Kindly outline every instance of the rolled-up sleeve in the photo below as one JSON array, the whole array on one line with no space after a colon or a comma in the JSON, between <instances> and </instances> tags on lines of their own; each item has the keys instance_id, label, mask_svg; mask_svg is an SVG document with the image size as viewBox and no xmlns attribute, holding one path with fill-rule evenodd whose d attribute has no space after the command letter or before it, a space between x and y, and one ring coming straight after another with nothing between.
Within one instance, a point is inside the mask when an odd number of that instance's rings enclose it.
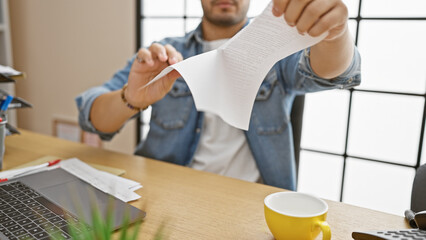
<instances>
[{"instance_id":1,"label":"rolled-up sleeve","mask_svg":"<svg viewBox=\"0 0 426 240\"><path fill-rule=\"evenodd\" d=\"M348 89L357 86L361 83L361 57L356 47L351 62L348 68L341 74L337 77L332 79L324 79L315 74L310 63L310 47L298 53L293 55L286 61L282 64L286 64L281 68L284 69L283 74L286 79L288 90L294 91L300 94L308 92L314 92L329 89Z\"/></svg>"},{"instance_id":2,"label":"rolled-up sleeve","mask_svg":"<svg viewBox=\"0 0 426 240\"><path fill-rule=\"evenodd\" d=\"M112 78L101 86L93 87L79 95L75 99L79 114L79 124L82 130L89 132L98 134L102 140L110 140L118 131L110 133L107 133L99 131L94 127L90 119L90 113L92 105L95 99L101 95L109 92L118 90L122 88L127 81L130 70L131 65L135 57L129 60L126 66L122 69L116 72Z\"/></svg>"}]
</instances>

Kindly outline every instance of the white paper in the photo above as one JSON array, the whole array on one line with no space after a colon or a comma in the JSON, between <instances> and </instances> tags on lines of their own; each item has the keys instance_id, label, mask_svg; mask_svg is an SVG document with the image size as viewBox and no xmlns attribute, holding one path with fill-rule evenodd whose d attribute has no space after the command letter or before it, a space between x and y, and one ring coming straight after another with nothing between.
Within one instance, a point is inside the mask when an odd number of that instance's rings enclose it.
<instances>
[{"instance_id":1,"label":"white paper","mask_svg":"<svg viewBox=\"0 0 426 240\"><path fill-rule=\"evenodd\" d=\"M272 15L272 1L262 13L251 23L218 49L189 58L166 68L150 82L146 86L161 78L174 69L178 71L187 83L193 95L196 107L200 111L208 111L216 114L229 124L237 128L248 130L251 112L257 92L265 76L276 62L298 51L313 45L325 38L326 33L319 37L312 37L308 35L300 35L295 27L290 27L282 17L276 17Z\"/></svg>"},{"instance_id":2,"label":"white paper","mask_svg":"<svg viewBox=\"0 0 426 240\"><path fill-rule=\"evenodd\" d=\"M0 65L0 73L7 76L12 76L21 75L22 73L8 66L6 66Z\"/></svg>"},{"instance_id":3,"label":"white paper","mask_svg":"<svg viewBox=\"0 0 426 240\"><path fill-rule=\"evenodd\" d=\"M0 172L0 179L6 178L8 179L12 179L19 176L20 177L44 171L52 170L58 168L58 166L49 166L51 167L46 166L41 168L37 165L38 166L33 166L17 169L4 171Z\"/></svg>"},{"instance_id":4,"label":"white paper","mask_svg":"<svg viewBox=\"0 0 426 240\"><path fill-rule=\"evenodd\" d=\"M140 183L127 179L105 172L98 170L83 162L76 158L60 161L60 167L70 173L74 175L102 191L108 193L125 202L133 201L140 198L141 196L133 192L142 187Z\"/></svg>"}]
</instances>

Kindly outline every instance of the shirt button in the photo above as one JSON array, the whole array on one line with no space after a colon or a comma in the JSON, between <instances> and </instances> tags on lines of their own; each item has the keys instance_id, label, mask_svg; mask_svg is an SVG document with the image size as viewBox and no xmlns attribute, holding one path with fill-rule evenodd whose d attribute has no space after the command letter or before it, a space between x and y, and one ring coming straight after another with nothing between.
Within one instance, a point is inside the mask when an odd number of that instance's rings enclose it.
<instances>
[{"instance_id":1,"label":"shirt button","mask_svg":"<svg viewBox=\"0 0 426 240\"><path fill-rule=\"evenodd\" d=\"M348 83L352 83L353 79L354 78L350 78L348 81Z\"/></svg>"},{"instance_id":2,"label":"shirt button","mask_svg":"<svg viewBox=\"0 0 426 240\"><path fill-rule=\"evenodd\" d=\"M199 129L198 127L195 131L196 133L200 133L201 131L200 127Z\"/></svg>"}]
</instances>

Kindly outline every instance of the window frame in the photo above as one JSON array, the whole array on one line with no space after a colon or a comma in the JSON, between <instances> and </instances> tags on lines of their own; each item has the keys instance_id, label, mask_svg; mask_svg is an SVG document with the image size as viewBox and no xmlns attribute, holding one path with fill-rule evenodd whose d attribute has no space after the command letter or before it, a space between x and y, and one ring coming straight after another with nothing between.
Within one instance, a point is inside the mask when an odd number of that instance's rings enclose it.
<instances>
[{"instance_id":1,"label":"window frame","mask_svg":"<svg viewBox=\"0 0 426 240\"><path fill-rule=\"evenodd\" d=\"M355 89L346 90L344 91L349 91L349 101L348 103L349 107L347 119L346 132L344 148L344 152L341 154L325 151L321 151L307 148L301 148L301 151L311 152L343 157L343 167L341 179L340 197L340 201L343 200L345 180L345 176L347 161L348 158L359 161L366 161L389 164L396 166L413 168L416 170L421 166L423 146L425 132L426 112L426 93L422 94L409 93L389 91L383 91L363 89ZM390 94L422 97L424 103L422 117L421 129L416 163L415 166L405 164L389 162L383 159L366 158L357 156L352 156L347 153L348 145L349 131L351 120L353 93L356 92L364 92L376 94ZM184 0L184 16L147 16L143 15L143 4L144 0L136 0L136 49L140 49L143 41L143 26L142 22L147 18L152 19L159 18L166 19L184 19L184 28L186 28L186 20L192 18L201 18L198 16L187 16L186 9L187 0ZM358 45L358 39L360 28L360 23L363 21L374 21L378 20L383 21L426 21L426 17L362 17L361 13L363 0L359 0L358 11L357 16L353 17L349 17L349 20L356 20L356 30L354 38L355 42L355 45ZM144 123L141 118L142 113L137 119L137 142L142 141L143 132L142 131ZM187 32L188 28L183 30Z\"/></svg>"}]
</instances>

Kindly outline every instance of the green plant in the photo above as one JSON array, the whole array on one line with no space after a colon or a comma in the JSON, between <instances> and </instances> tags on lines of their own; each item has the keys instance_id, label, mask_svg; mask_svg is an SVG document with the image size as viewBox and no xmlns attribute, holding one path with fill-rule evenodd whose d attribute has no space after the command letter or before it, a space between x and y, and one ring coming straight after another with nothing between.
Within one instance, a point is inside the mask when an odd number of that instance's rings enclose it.
<instances>
[{"instance_id":1,"label":"green plant","mask_svg":"<svg viewBox=\"0 0 426 240\"><path fill-rule=\"evenodd\" d=\"M139 220L131 225L129 212L126 211L123 217L121 228L117 231L114 231L113 220L114 222L114 214L113 201L112 198L109 202L107 209L106 217L102 216L101 212L93 200L92 203L92 216L91 227L88 227L80 208L79 215L80 222L71 217L68 218L68 232L72 239L97 240L134 240L138 239L139 231L143 224L143 220ZM164 233L165 225L163 222L158 229L154 237L154 240L165 240L166 238ZM51 227L49 232L50 232L54 239L63 240L67 239L61 235L57 227Z\"/></svg>"},{"instance_id":2,"label":"green plant","mask_svg":"<svg viewBox=\"0 0 426 240\"><path fill-rule=\"evenodd\" d=\"M123 219L123 224L121 228L117 231L117 236L113 239L115 232L113 228L113 222L114 216L112 210L108 210L107 216L105 219L101 216L100 211L94 208L93 212L92 223L92 227L88 228L86 224L81 221L77 222L70 218L68 228L70 236L74 239L95 240L110 240L114 239L121 240L134 240L138 239L139 230L143 223L143 220L140 220L133 224L131 229L130 218L128 214L125 215ZM164 229L164 224L162 224L157 231L154 240L165 240ZM55 239L66 240L58 231L53 231L52 235Z\"/></svg>"}]
</instances>

